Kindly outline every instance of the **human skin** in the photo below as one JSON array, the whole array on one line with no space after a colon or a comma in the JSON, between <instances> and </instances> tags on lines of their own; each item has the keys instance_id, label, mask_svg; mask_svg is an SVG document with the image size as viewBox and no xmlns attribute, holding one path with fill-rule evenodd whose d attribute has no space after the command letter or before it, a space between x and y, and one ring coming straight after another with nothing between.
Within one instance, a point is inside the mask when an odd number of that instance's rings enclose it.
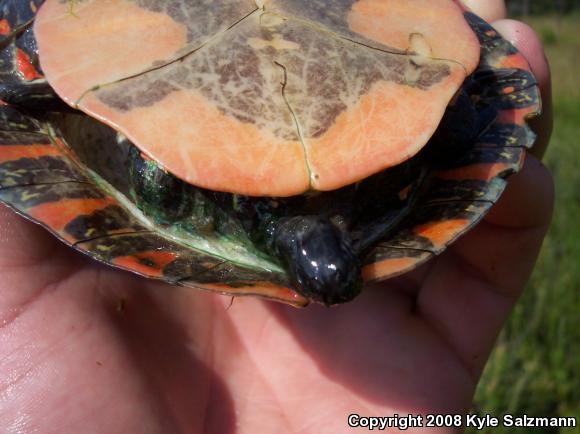
<instances>
[{"instance_id":1,"label":"human skin","mask_svg":"<svg viewBox=\"0 0 580 434\"><path fill-rule=\"evenodd\" d=\"M499 332L520 295L531 272L550 221L553 205L553 178L535 156L529 154L522 172L510 179L507 191L483 222L436 259L412 273L367 290L351 304L328 309L317 305L301 310L255 299L236 299L230 307L230 298L165 285L97 264L60 244L48 233L0 206L0 428L7 433L220 433L346 433L348 414L387 416L395 414L465 413L470 407L478 381ZM528 59L540 83L544 101L544 114L532 124L540 138L531 154L541 156L547 145L551 129L549 70L536 34L524 24L506 20L504 3L493 0L465 1L480 16L493 22L504 36L514 42ZM459 430L448 428L436 432L454 432Z\"/></svg>"}]
</instances>

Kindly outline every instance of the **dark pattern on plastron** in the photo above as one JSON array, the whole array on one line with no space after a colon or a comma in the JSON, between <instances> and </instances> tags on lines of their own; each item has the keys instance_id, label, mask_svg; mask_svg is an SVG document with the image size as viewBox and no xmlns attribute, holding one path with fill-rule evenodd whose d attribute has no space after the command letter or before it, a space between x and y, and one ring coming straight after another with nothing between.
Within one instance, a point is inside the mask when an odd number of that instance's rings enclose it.
<instances>
[{"instance_id":1,"label":"dark pattern on plastron","mask_svg":"<svg viewBox=\"0 0 580 434\"><path fill-rule=\"evenodd\" d=\"M324 134L340 114L366 94L374 83L384 80L425 90L445 79L451 73L449 63L434 60L423 65L415 65L411 56L396 55L375 50L340 39L331 37L297 21L288 20L274 29L261 28L250 18L222 37L219 44L208 45L182 61L98 90L96 94L102 102L120 111L129 111L136 108L152 106L176 90L195 90L225 114L247 123L270 130L278 137L294 141L299 139L289 105L299 121L304 138L315 138ZM301 48L276 50L270 47L260 49L251 47L249 41L273 41L275 36ZM281 70L272 72L272 65L279 65Z\"/></svg>"},{"instance_id":2,"label":"dark pattern on plastron","mask_svg":"<svg viewBox=\"0 0 580 434\"><path fill-rule=\"evenodd\" d=\"M220 31L234 24L256 8L252 1L244 0L198 0L194 2L185 2L181 0L137 0L139 6L152 11L166 14L176 21L187 26L188 30L188 42L201 39L206 40ZM203 16L203 20L198 19Z\"/></svg>"},{"instance_id":3,"label":"dark pattern on plastron","mask_svg":"<svg viewBox=\"0 0 580 434\"><path fill-rule=\"evenodd\" d=\"M167 15L177 22L186 26L188 31L188 42L197 41L204 42L219 32L226 29L257 8L251 0L198 0L186 2L182 0L135 0L138 6L147 10ZM74 14L76 5L85 3L89 0L59 0L63 4L70 3L70 11Z\"/></svg>"},{"instance_id":4,"label":"dark pattern on plastron","mask_svg":"<svg viewBox=\"0 0 580 434\"><path fill-rule=\"evenodd\" d=\"M366 46L392 53L404 54L404 51L397 49L367 38L360 34L352 31L348 22L348 15L358 0L285 0L281 1L275 1L272 3L276 12L279 10L281 14L291 16L305 21L307 27L323 27L334 33L337 37L347 39Z\"/></svg>"}]
</instances>

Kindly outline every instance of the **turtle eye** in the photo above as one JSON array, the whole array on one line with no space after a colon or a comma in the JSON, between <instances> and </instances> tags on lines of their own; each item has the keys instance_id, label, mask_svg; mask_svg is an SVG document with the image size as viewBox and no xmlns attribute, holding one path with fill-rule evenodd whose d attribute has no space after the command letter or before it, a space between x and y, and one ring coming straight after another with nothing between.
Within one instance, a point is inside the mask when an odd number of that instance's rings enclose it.
<instances>
[{"instance_id":1,"label":"turtle eye","mask_svg":"<svg viewBox=\"0 0 580 434\"><path fill-rule=\"evenodd\" d=\"M360 293L362 286L362 281L358 259L352 247L352 243L348 233L339 229L327 219L317 216L297 216L282 219L276 223L276 228L274 234L274 251L285 266L290 274L298 292L312 300L327 305L339 304L350 301Z\"/></svg>"}]
</instances>

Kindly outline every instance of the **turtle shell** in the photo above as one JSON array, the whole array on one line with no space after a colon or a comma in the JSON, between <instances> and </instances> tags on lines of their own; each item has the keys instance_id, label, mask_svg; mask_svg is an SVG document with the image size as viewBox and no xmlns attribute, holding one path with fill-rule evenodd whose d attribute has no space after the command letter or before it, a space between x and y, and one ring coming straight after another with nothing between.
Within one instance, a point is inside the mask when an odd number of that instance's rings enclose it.
<instances>
[{"instance_id":1,"label":"turtle shell","mask_svg":"<svg viewBox=\"0 0 580 434\"><path fill-rule=\"evenodd\" d=\"M131 201L123 167L129 148L120 146L115 132L68 109L52 88L68 101L124 132L134 142L136 133L121 125L114 111L121 113L133 112L121 104L138 105L140 114L151 104L126 97L124 86L133 86L143 68L156 72L181 63L201 39L186 19L195 12L180 13L168 5L181 2L156 2L162 6L146 6L147 2L109 1L47 2L44 25L31 25L41 1L4 1L0 10L0 99L0 200L28 218L46 227L64 242L100 261L149 277L180 285L235 295L256 295L300 306L310 301L295 290L286 269L255 251L207 233L185 238L177 228L155 224ZM364 282L380 281L412 269L443 251L445 247L478 222L498 199L506 184L505 177L520 170L526 150L535 139L525 120L539 112L540 102L537 86L526 60L488 24L449 0L427 4L460 12L459 28L465 24L478 39L479 61L468 67L469 58L452 59L442 46L441 62L431 53L427 57L446 71L447 82L433 92L446 92L446 97L429 96L414 103L406 93L396 100L397 108L407 113L434 98L443 107L426 110L437 113L425 131L413 135L412 145L397 146L396 156L371 170L366 162L363 171L349 177L332 158L330 168L341 174L339 179L318 188L332 190L390 167L396 168L418 158L429 163L428 182L422 176L395 192L403 204L412 196L406 211L390 222L391 228L365 248L361 261ZM141 66L131 57L130 64L137 68L129 80L80 74L66 68L64 77L53 77L48 85L39 66L35 30L55 37L57 51L71 37L48 28L67 14L82 19L84 8L92 8L97 3L141 9L152 18L143 22L159 26L168 19L188 29L162 64L157 57L145 57ZM413 26L402 28L405 46L385 48L377 43L377 25L366 24L344 28L344 14L328 13L326 26L346 40L362 50L402 58L421 64L422 39L409 51ZM250 2L218 1L207 22L214 27L201 35L224 33L255 14L256 6L233 23L225 18L238 17ZM292 15L297 23L310 25L308 14L321 14L320 2L311 1L312 8L301 7L303 2L271 2L275 17ZM289 44L292 28L254 40L253 44ZM417 8L399 7L406 26L425 5L425 1L403 2ZM372 8L373 2L358 1L337 2L338 13L355 6ZM280 187L286 196L313 186L311 179L296 190ZM161 84L155 105L167 98L169 91ZM347 145L346 130L328 137ZM441 74L427 61L425 77ZM84 83L63 89L75 74ZM253 120L231 115L236 122L252 124ZM219 183L199 186L221 191ZM392 131L393 118L384 124L385 131ZM191 182L180 170L168 170ZM346 124L362 117L361 112L347 120ZM268 52L280 52L276 47L263 47ZM415 124L402 122L403 127L412 129ZM276 189L258 194L277 195ZM98 89L97 83L115 83ZM150 150L147 144L142 147L149 158ZM109 97L92 95L104 91ZM124 17L135 16L133 8ZM260 185L254 180L244 185ZM271 16L266 19L281 24ZM422 75L410 77L420 81ZM114 102L115 95L124 97ZM150 81L140 85L153 86ZM232 127L226 123L221 130ZM173 163L162 161L164 167Z\"/></svg>"},{"instance_id":2,"label":"turtle shell","mask_svg":"<svg viewBox=\"0 0 580 434\"><path fill-rule=\"evenodd\" d=\"M330 191L348 185L407 160L422 148L435 131L451 98L479 61L478 41L461 14L461 10L452 0L353 0L349 1L297 0L221 0L212 2L99 0L67 2L47 0L38 14L34 27L39 48L41 64L49 82L63 100L119 130L148 156L188 183L212 190L255 196L290 196L312 191ZM446 33L448 28L453 28L453 40Z\"/></svg>"}]
</instances>

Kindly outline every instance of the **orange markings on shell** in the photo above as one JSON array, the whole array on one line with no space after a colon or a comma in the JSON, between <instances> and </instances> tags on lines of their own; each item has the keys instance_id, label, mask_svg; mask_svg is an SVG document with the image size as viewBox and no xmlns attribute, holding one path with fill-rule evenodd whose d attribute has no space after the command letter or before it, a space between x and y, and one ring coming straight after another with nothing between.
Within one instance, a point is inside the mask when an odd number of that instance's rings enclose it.
<instances>
[{"instance_id":1,"label":"orange markings on shell","mask_svg":"<svg viewBox=\"0 0 580 434\"><path fill-rule=\"evenodd\" d=\"M437 222L431 222L415 227L412 231L417 235L426 238L431 242L436 249L444 247L447 243L458 235L469 226L471 220L465 219L459 219L455 220L448 220Z\"/></svg>"},{"instance_id":2,"label":"orange markings on shell","mask_svg":"<svg viewBox=\"0 0 580 434\"><path fill-rule=\"evenodd\" d=\"M30 57L25 52L18 48L16 50L16 58L17 68L24 78L26 80L30 81L35 79L42 78L42 76L35 68L32 64Z\"/></svg>"},{"instance_id":3,"label":"orange markings on shell","mask_svg":"<svg viewBox=\"0 0 580 434\"><path fill-rule=\"evenodd\" d=\"M431 255L427 252L417 257L412 257L392 258L379 261L368 265L363 268L362 273L363 280L366 282L370 282L380 280L384 278L395 276L413 268L420 262L421 262Z\"/></svg>"},{"instance_id":4,"label":"orange markings on shell","mask_svg":"<svg viewBox=\"0 0 580 434\"><path fill-rule=\"evenodd\" d=\"M9 23L7 19L4 19L0 20L0 35L9 35L11 31L11 28Z\"/></svg>"},{"instance_id":5,"label":"orange markings on shell","mask_svg":"<svg viewBox=\"0 0 580 434\"><path fill-rule=\"evenodd\" d=\"M254 282L250 285L246 286L238 286L234 287L223 284L199 284L199 288L233 296L257 295L283 302L296 307L301 307L305 306L309 303L307 299L302 296L291 289L273 284L269 282ZM196 285L194 281L191 285Z\"/></svg>"},{"instance_id":6,"label":"orange markings on shell","mask_svg":"<svg viewBox=\"0 0 580 434\"><path fill-rule=\"evenodd\" d=\"M18 160L23 158L36 159L41 157L62 156L62 153L56 148L52 146L37 144L38 145L30 144L25 145L5 145L0 147L0 163Z\"/></svg>"},{"instance_id":7,"label":"orange markings on shell","mask_svg":"<svg viewBox=\"0 0 580 434\"><path fill-rule=\"evenodd\" d=\"M538 107L534 106L524 108L520 109L504 110L500 111L497 118L497 123L513 124L522 126L526 124L526 121L538 113Z\"/></svg>"},{"instance_id":8,"label":"orange markings on shell","mask_svg":"<svg viewBox=\"0 0 580 434\"><path fill-rule=\"evenodd\" d=\"M141 274L152 277L162 277L164 268L171 263L177 258L177 254L173 252L151 251L146 252L142 252L132 255L117 257L112 260L112 263L118 266L135 271Z\"/></svg>"},{"instance_id":9,"label":"orange markings on shell","mask_svg":"<svg viewBox=\"0 0 580 434\"><path fill-rule=\"evenodd\" d=\"M527 61L521 54L517 53L512 55L502 57L495 66L496 68L515 69L530 70L530 67Z\"/></svg>"},{"instance_id":10,"label":"orange markings on shell","mask_svg":"<svg viewBox=\"0 0 580 434\"><path fill-rule=\"evenodd\" d=\"M88 199L64 199L54 202L50 202L38 205L27 211L34 218L41 221L53 230L57 232L62 233L67 224L79 216L90 215L97 211L105 208L116 203L112 198L96 199Z\"/></svg>"}]
</instances>

